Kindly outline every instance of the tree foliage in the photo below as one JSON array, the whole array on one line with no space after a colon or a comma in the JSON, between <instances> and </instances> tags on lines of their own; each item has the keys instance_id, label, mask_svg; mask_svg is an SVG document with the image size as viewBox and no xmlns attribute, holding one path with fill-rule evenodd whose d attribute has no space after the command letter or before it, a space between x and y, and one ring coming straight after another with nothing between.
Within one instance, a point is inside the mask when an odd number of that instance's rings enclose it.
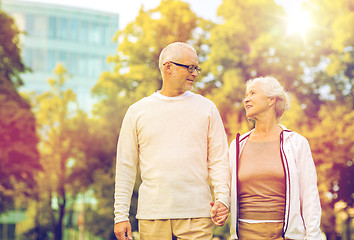
<instances>
[{"instance_id":1,"label":"tree foliage","mask_svg":"<svg viewBox=\"0 0 354 240\"><path fill-rule=\"evenodd\" d=\"M218 106L225 124L226 130L229 136L234 136L236 130L242 132L249 127L244 125L245 119L242 104L245 88L244 84L248 79L259 76L274 75L285 87L285 88L293 93L295 97L305 99L303 103L308 108L307 113L312 113L313 101L317 101L319 97L315 95L310 98L302 98L309 86L301 77L304 71L301 64L306 60L306 53L308 49L304 48L301 41L292 40L292 37L286 35L286 26L285 13L282 7L271 0L236 1L224 0L218 9L218 15L223 19L222 23L217 25L211 30L210 45L210 55L205 67L209 70L213 77L203 79L207 89L209 89L207 96L216 102Z\"/></svg>"},{"instance_id":2,"label":"tree foliage","mask_svg":"<svg viewBox=\"0 0 354 240\"><path fill-rule=\"evenodd\" d=\"M19 44L19 32L14 23L13 19L8 16L5 12L0 11L0 106L0 212L13 207L13 197L25 194L26 197L30 196L32 191L35 187L34 175L41 169L39 162L39 155L37 149L38 140L35 130L35 118L27 101L18 94L17 88L22 82L19 76L20 73L26 71L21 58Z\"/></svg>"},{"instance_id":3,"label":"tree foliage","mask_svg":"<svg viewBox=\"0 0 354 240\"><path fill-rule=\"evenodd\" d=\"M322 229L326 234L328 239L336 239L336 231L335 204L338 202L344 202L347 206L347 210L353 207L353 185L354 173L353 168L354 150L353 146L354 138L352 134L353 130L354 111L346 106L337 105L332 102L322 106L319 112L319 117L314 128L304 131L311 144L313 156L316 162L319 188L321 199L323 212L322 223Z\"/></svg>"},{"instance_id":4,"label":"tree foliage","mask_svg":"<svg viewBox=\"0 0 354 240\"><path fill-rule=\"evenodd\" d=\"M65 89L64 85L68 75L65 68L59 63L54 71L56 78L48 79L51 89L52 90L33 97L32 102L37 119L37 130L40 137L40 160L43 167L43 173L39 174L36 179L40 187L38 193L38 201L44 203L48 210L51 226L55 240L61 240L63 236L64 217L66 213L68 206L79 192L86 191L90 182L88 179L88 174L82 176L77 173L85 169L85 173L91 170L89 165L84 165L88 162L84 150L88 150L90 146L85 145L90 138L86 115L78 106L74 92L70 89Z\"/></svg>"},{"instance_id":5,"label":"tree foliage","mask_svg":"<svg viewBox=\"0 0 354 240\"><path fill-rule=\"evenodd\" d=\"M13 19L0 9L0 33L1 31L0 40L0 60L1 58L0 65L0 75L6 79L11 79L11 80L15 86L19 86L23 84L22 80L19 75L26 70L28 70L23 63L21 58L20 49L20 42L19 35L20 37L20 32L15 24Z\"/></svg>"},{"instance_id":6,"label":"tree foliage","mask_svg":"<svg viewBox=\"0 0 354 240\"><path fill-rule=\"evenodd\" d=\"M327 0L322 1L316 0L311 0L307 7L313 18L313 26L309 35L309 43L312 48L312 57L309 66L319 69L314 77L314 87L317 92L324 87L328 88L327 93L332 100L338 101L352 108L354 103L353 94L354 64L354 32L352 27L354 23L354 6L351 1L341 0L335 2Z\"/></svg>"},{"instance_id":7,"label":"tree foliage","mask_svg":"<svg viewBox=\"0 0 354 240\"><path fill-rule=\"evenodd\" d=\"M307 64L310 68L314 92L322 94L322 104L319 109L313 128L308 128L308 137L310 138L317 166L320 190L322 191L321 198L324 211L324 215L322 223L324 231L329 239L335 239L337 234L335 229L336 221L334 209L335 203L344 202L347 206L346 210L350 211L353 206L354 195L352 189L352 182L354 178L353 167L354 151L353 147L354 139L352 135L353 129L353 106L354 101L353 94L354 54L354 29L350 26L354 25L354 5L349 1L341 0L337 2L312 0L306 6L313 18L313 24L308 42L311 47L311 55ZM347 230L350 227L350 213L348 212ZM348 240L351 236L346 236Z\"/></svg>"}]
</instances>

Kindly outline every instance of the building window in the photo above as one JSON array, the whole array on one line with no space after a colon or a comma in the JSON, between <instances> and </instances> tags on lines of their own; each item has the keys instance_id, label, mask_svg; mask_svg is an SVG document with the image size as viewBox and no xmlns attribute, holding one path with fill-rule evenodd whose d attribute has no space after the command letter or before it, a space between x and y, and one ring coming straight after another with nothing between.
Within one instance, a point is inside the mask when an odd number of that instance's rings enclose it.
<instances>
[{"instance_id":1,"label":"building window","mask_svg":"<svg viewBox=\"0 0 354 240\"><path fill-rule=\"evenodd\" d=\"M45 60L45 54L44 49L33 49L33 59L36 61L33 61L32 70L35 71L44 71L46 67Z\"/></svg>"},{"instance_id":2,"label":"building window","mask_svg":"<svg viewBox=\"0 0 354 240\"><path fill-rule=\"evenodd\" d=\"M56 65L57 60L56 59L56 54L54 50L48 50L47 55L47 59L46 64L47 62L47 72L52 72L54 69Z\"/></svg>"},{"instance_id":3,"label":"building window","mask_svg":"<svg viewBox=\"0 0 354 240\"><path fill-rule=\"evenodd\" d=\"M75 52L70 52L72 53L68 53L68 72L72 74L76 77L77 74L78 76L78 54Z\"/></svg>"},{"instance_id":4,"label":"building window","mask_svg":"<svg viewBox=\"0 0 354 240\"><path fill-rule=\"evenodd\" d=\"M36 16L35 15L33 25L34 23L33 30L33 36L37 37L42 38L46 36L47 22L46 23L47 18L43 16Z\"/></svg>"},{"instance_id":5,"label":"building window","mask_svg":"<svg viewBox=\"0 0 354 240\"><path fill-rule=\"evenodd\" d=\"M59 51L58 62L61 62L62 63L64 68L67 69L68 69L68 68L67 52L65 51Z\"/></svg>"},{"instance_id":6,"label":"building window","mask_svg":"<svg viewBox=\"0 0 354 240\"><path fill-rule=\"evenodd\" d=\"M93 56L91 60L92 62L92 75L90 75L94 78L100 77L99 76L100 74L103 69L104 69L102 65L101 66L102 61L102 57L101 57L97 55Z\"/></svg>"},{"instance_id":7,"label":"building window","mask_svg":"<svg viewBox=\"0 0 354 240\"><path fill-rule=\"evenodd\" d=\"M88 59L87 53L81 53L79 57L78 55L78 75L81 76L86 77L89 75L87 74L88 68L88 61L87 57Z\"/></svg>"},{"instance_id":8,"label":"building window","mask_svg":"<svg viewBox=\"0 0 354 240\"><path fill-rule=\"evenodd\" d=\"M70 40L77 41L79 38L79 21L76 19L72 19L70 23L70 29L69 27L70 35Z\"/></svg>"},{"instance_id":9,"label":"building window","mask_svg":"<svg viewBox=\"0 0 354 240\"><path fill-rule=\"evenodd\" d=\"M33 67L32 53L32 49L30 48L24 48L23 55L24 64L28 67L32 69Z\"/></svg>"},{"instance_id":10,"label":"building window","mask_svg":"<svg viewBox=\"0 0 354 240\"><path fill-rule=\"evenodd\" d=\"M27 14L26 17L26 25L25 30L26 28L26 34L27 32L28 36L34 36L34 16L29 14Z\"/></svg>"},{"instance_id":11,"label":"building window","mask_svg":"<svg viewBox=\"0 0 354 240\"><path fill-rule=\"evenodd\" d=\"M57 36L57 18L55 17L50 16L49 18L48 33L48 37L52 39L55 39Z\"/></svg>"},{"instance_id":12,"label":"building window","mask_svg":"<svg viewBox=\"0 0 354 240\"><path fill-rule=\"evenodd\" d=\"M63 40L67 40L68 38L68 22L66 18L59 18L58 36L59 39Z\"/></svg>"},{"instance_id":13,"label":"building window","mask_svg":"<svg viewBox=\"0 0 354 240\"><path fill-rule=\"evenodd\" d=\"M80 42L84 42L84 43L88 42L88 31L89 25L87 21L82 21L80 25L80 27L79 38Z\"/></svg>"},{"instance_id":14,"label":"building window","mask_svg":"<svg viewBox=\"0 0 354 240\"><path fill-rule=\"evenodd\" d=\"M96 23L92 23L91 26L89 34L89 37L90 43L97 45L102 44L101 38L102 34L100 27L100 25Z\"/></svg>"}]
</instances>

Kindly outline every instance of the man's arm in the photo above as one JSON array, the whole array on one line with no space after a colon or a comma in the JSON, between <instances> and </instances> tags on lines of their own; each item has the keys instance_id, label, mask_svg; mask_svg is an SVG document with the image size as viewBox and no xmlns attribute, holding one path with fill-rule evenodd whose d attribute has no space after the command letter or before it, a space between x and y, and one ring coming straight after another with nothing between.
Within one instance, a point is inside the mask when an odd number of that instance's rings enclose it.
<instances>
[{"instance_id":1,"label":"man's arm","mask_svg":"<svg viewBox=\"0 0 354 240\"><path fill-rule=\"evenodd\" d=\"M138 160L138 146L137 141L135 121L134 115L130 107L123 120L117 146L116 168L115 183L115 192L114 196L115 200L114 205L114 212L115 216L114 221L116 224L122 222L127 222L129 225L129 211L131 198L135 182L137 170Z\"/></svg>"},{"instance_id":2,"label":"man's arm","mask_svg":"<svg viewBox=\"0 0 354 240\"><path fill-rule=\"evenodd\" d=\"M208 160L209 176L212 184L214 188L215 202L219 202L218 201L228 208L230 203L230 171L228 159L228 146L227 139L223 123L219 113L215 105L212 109L209 128L208 133Z\"/></svg>"}]
</instances>

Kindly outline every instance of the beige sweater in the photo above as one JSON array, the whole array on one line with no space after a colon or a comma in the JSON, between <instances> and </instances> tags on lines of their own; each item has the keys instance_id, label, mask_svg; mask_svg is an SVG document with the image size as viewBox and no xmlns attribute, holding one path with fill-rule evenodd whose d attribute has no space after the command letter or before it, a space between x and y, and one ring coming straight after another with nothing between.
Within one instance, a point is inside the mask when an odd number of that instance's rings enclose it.
<instances>
[{"instance_id":1,"label":"beige sweater","mask_svg":"<svg viewBox=\"0 0 354 240\"><path fill-rule=\"evenodd\" d=\"M227 140L221 118L215 105L209 100L197 94L187 92L178 97L169 98L157 93L143 99L134 104L129 108L123 121L117 148L117 156L115 186L115 223L128 220L130 201L138 166L140 167L142 182L139 192L137 219L171 219L209 217L210 213L209 203L212 199L210 194L209 177L214 188L215 197L226 205L229 206L229 171L227 155Z\"/></svg>"}]
</instances>

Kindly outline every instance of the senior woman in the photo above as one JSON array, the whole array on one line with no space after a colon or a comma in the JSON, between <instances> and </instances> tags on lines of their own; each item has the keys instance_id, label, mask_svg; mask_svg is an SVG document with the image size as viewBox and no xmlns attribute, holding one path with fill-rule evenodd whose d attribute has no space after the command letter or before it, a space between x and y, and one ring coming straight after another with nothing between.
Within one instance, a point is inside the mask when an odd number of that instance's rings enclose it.
<instances>
[{"instance_id":1,"label":"senior woman","mask_svg":"<svg viewBox=\"0 0 354 240\"><path fill-rule=\"evenodd\" d=\"M274 77L260 77L247 81L244 103L247 118L255 121L255 128L240 137L239 133L231 143L229 151L229 158L232 172L231 193L231 239L258 239L296 239L317 240L321 239L320 223L321 209L317 185L317 176L308 141L302 136L295 132L289 130L278 123L284 112L289 107L288 98L283 88Z\"/></svg>"}]
</instances>

